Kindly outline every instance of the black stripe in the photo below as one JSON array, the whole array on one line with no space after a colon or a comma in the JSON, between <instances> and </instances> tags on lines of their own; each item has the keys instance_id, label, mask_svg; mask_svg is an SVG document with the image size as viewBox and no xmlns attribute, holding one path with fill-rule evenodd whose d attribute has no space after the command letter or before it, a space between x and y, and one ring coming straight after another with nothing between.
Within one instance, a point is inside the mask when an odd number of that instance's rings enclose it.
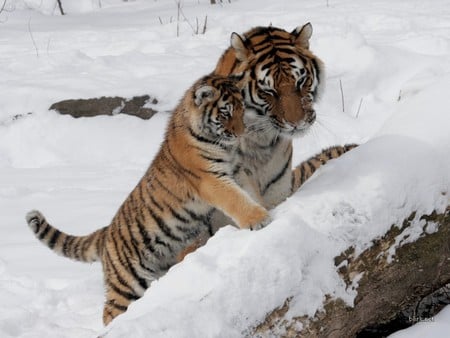
<instances>
[{"instance_id":1,"label":"black stripe","mask_svg":"<svg viewBox=\"0 0 450 338\"><path fill-rule=\"evenodd\" d=\"M202 172L214 175L215 176L218 178L220 178L229 176L229 174L228 173L223 171L209 170L201 170Z\"/></svg>"},{"instance_id":2,"label":"black stripe","mask_svg":"<svg viewBox=\"0 0 450 338\"><path fill-rule=\"evenodd\" d=\"M63 254L68 257L70 257L72 256L71 247L74 240L75 239L74 236L67 236L64 241L62 249Z\"/></svg>"},{"instance_id":3,"label":"black stripe","mask_svg":"<svg viewBox=\"0 0 450 338\"><path fill-rule=\"evenodd\" d=\"M61 232L59 230L55 229L53 230L55 231L48 243L48 246L52 249L53 249L57 241L61 234Z\"/></svg>"},{"instance_id":4,"label":"black stripe","mask_svg":"<svg viewBox=\"0 0 450 338\"><path fill-rule=\"evenodd\" d=\"M106 282L108 287L109 287L115 292L121 296L126 299L132 300L136 300L140 298L140 297L133 293L132 293L122 290L112 283L112 281L108 280Z\"/></svg>"},{"instance_id":5,"label":"black stripe","mask_svg":"<svg viewBox=\"0 0 450 338\"><path fill-rule=\"evenodd\" d=\"M161 245L162 246L166 248L171 252L173 252L173 248L170 245L170 244L164 241L157 235L155 237L155 244Z\"/></svg>"},{"instance_id":6,"label":"black stripe","mask_svg":"<svg viewBox=\"0 0 450 338\"><path fill-rule=\"evenodd\" d=\"M282 178L285 174L288 169L290 164L291 158L288 158L288 159L283 167L280 172L273 177L266 185L262 190L262 194L264 195L270 187L272 185Z\"/></svg>"},{"instance_id":7,"label":"black stripe","mask_svg":"<svg viewBox=\"0 0 450 338\"><path fill-rule=\"evenodd\" d=\"M154 179L162 189L176 200L180 203L183 203L183 199L180 198L170 190L156 177L154 177Z\"/></svg>"},{"instance_id":8,"label":"black stripe","mask_svg":"<svg viewBox=\"0 0 450 338\"><path fill-rule=\"evenodd\" d=\"M86 262L87 260L87 252L94 239L95 235L93 234L90 235L90 236L83 238L82 242L83 242L82 246L81 247L81 255Z\"/></svg>"},{"instance_id":9,"label":"black stripe","mask_svg":"<svg viewBox=\"0 0 450 338\"><path fill-rule=\"evenodd\" d=\"M205 155L201 153L200 152L200 156L205 159L212 162L218 163L222 163L227 162L224 159L220 158L216 158Z\"/></svg>"},{"instance_id":10,"label":"black stripe","mask_svg":"<svg viewBox=\"0 0 450 338\"><path fill-rule=\"evenodd\" d=\"M75 258L75 259L79 260L83 260L81 258L80 251L80 247L81 241L79 237L75 237L74 235L74 242L76 242L74 247L73 250L73 254Z\"/></svg>"},{"instance_id":11,"label":"black stripe","mask_svg":"<svg viewBox=\"0 0 450 338\"><path fill-rule=\"evenodd\" d=\"M236 174L240 171L241 167L240 165L236 165L232 172L232 176L236 176Z\"/></svg>"},{"instance_id":12,"label":"black stripe","mask_svg":"<svg viewBox=\"0 0 450 338\"><path fill-rule=\"evenodd\" d=\"M48 223L44 223L45 227L43 231L39 234L38 238L41 240L43 240L51 229L52 228Z\"/></svg>"},{"instance_id":13,"label":"black stripe","mask_svg":"<svg viewBox=\"0 0 450 338\"><path fill-rule=\"evenodd\" d=\"M106 250L106 258L109 264L112 268L114 273L117 278L118 282L123 286L130 290L134 293L135 292L134 290L122 276L116 267L112 259L108 250ZM120 256L119 259L120 261Z\"/></svg>"},{"instance_id":14,"label":"black stripe","mask_svg":"<svg viewBox=\"0 0 450 338\"><path fill-rule=\"evenodd\" d=\"M138 242L135 238L133 232L130 231L129 227L119 227L119 229L118 230L122 237L125 237L123 233L121 232L126 229L131 241L129 244L127 241L123 241L122 243L129 254L131 256L137 257L138 258L138 262L141 268L150 272L151 273L155 273L155 271L147 266L145 264L141 256L138 246ZM147 285L148 287L148 283L146 283Z\"/></svg>"},{"instance_id":15,"label":"black stripe","mask_svg":"<svg viewBox=\"0 0 450 338\"><path fill-rule=\"evenodd\" d=\"M156 201L153 197L153 196L149 194L150 199L155 206L161 211L165 211L164 210L163 206Z\"/></svg>"},{"instance_id":16,"label":"black stripe","mask_svg":"<svg viewBox=\"0 0 450 338\"><path fill-rule=\"evenodd\" d=\"M151 239L149 235L141 221L137 218L135 220L140 234L142 238L142 242L146 248L147 248L153 253L155 252L155 248L153 247Z\"/></svg>"},{"instance_id":17,"label":"black stripe","mask_svg":"<svg viewBox=\"0 0 450 338\"><path fill-rule=\"evenodd\" d=\"M203 136L196 133L189 127L188 130L191 136L197 140L198 141L203 143L212 144L216 144L216 141L207 139L208 138L203 137Z\"/></svg>"},{"instance_id":18,"label":"black stripe","mask_svg":"<svg viewBox=\"0 0 450 338\"><path fill-rule=\"evenodd\" d=\"M173 216L175 218L179 221L183 223L188 223L191 221L184 217L176 211L169 205L166 204L169 209L169 210Z\"/></svg>"},{"instance_id":19,"label":"black stripe","mask_svg":"<svg viewBox=\"0 0 450 338\"><path fill-rule=\"evenodd\" d=\"M148 210L151 216L156 222L160 230L168 237L176 241L181 241L182 239L178 237L173 234L170 228L164 221L164 220L154 213L154 212L150 207Z\"/></svg>"},{"instance_id":20,"label":"black stripe","mask_svg":"<svg viewBox=\"0 0 450 338\"><path fill-rule=\"evenodd\" d=\"M123 312L127 311L128 306L121 305L116 303L113 301L108 301L107 304L108 305L115 308L116 309ZM112 314L110 311L110 316L112 316Z\"/></svg>"},{"instance_id":21,"label":"black stripe","mask_svg":"<svg viewBox=\"0 0 450 338\"><path fill-rule=\"evenodd\" d=\"M302 179L301 184L303 184L307 179L306 164L307 163L303 163L302 166L302 177L301 175Z\"/></svg>"},{"instance_id":22,"label":"black stripe","mask_svg":"<svg viewBox=\"0 0 450 338\"><path fill-rule=\"evenodd\" d=\"M312 175L316 170L317 168L308 161L307 160L306 164L309 168L311 172L311 177Z\"/></svg>"},{"instance_id":23,"label":"black stripe","mask_svg":"<svg viewBox=\"0 0 450 338\"><path fill-rule=\"evenodd\" d=\"M144 279L138 274L133 265L130 261L128 256L121 250L119 250L117 241L114 235L112 236L111 236L117 256L118 256L120 264L129 271L134 279L138 281L139 284L145 291L148 287L146 280ZM117 235L119 236L119 241L120 239L121 243L125 243L124 239L120 235L120 231ZM123 257L122 259L122 255L123 253Z\"/></svg>"},{"instance_id":24,"label":"black stripe","mask_svg":"<svg viewBox=\"0 0 450 338\"><path fill-rule=\"evenodd\" d=\"M196 213L189 209L185 208L183 208L183 211L187 213L191 218L192 220L197 221L201 221L203 220L203 216L201 215L196 214Z\"/></svg>"}]
</instances>

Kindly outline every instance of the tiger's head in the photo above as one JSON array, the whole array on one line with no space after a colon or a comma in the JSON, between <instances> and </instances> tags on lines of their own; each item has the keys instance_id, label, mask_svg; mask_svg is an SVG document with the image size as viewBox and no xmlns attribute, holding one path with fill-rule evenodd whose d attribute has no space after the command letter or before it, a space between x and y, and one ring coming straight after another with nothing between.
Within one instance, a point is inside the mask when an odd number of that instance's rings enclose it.
<instances>
[{"instance_id":1,"label":"tiger's head","mask_svg":"<svg viewBox=\"0 0 450 338\"><path fill-rule=\"evenodd\" d=\"M194 85L191 99L197 113L195 118L195 122L190 124L194 132L205 140L214 143L230 144L235 143L237 139L244 131L244 103L241 91L237 85L237 80L232 77L225 77L211 74L202 78Z\"/></svg>"},{"instance_id":2,"label":"tiger's head","mask_svg":"<svg viewBox=\"0 0 450 338\"><path fill-rule=\"evenodd\" d=\"M260 119L269 119L273 128L281 134L290 137L301 134L313 124L316 118L316 114L313 105L319 96L323 86L324 70L322 61L309 51L309 40L312 34L312 27L309 23L295 29L290 33L282 29L273 27L256 27L241 35L232 32L231 39L231 45L221 58L216 66L215 73L222 75L235 74L239 79L247 108L252 108Z\"/></svg>"}]
</instances>

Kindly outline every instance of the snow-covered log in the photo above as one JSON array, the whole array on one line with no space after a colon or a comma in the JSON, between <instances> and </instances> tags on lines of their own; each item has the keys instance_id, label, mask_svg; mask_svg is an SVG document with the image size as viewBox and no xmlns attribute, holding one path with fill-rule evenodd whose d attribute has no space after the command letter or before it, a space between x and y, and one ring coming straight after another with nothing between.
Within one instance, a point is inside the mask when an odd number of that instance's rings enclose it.
<instances>
[{"instance_id":1,"label":"snow-covered log","mask_svg":"<svg viewBox=\"0 0 450 338\"><path fill-rule=\"evenodd\" d=\"M425 233L413 242L408 242L411 223L416 217L414 213L400 226L394 226L381 238L375 241L369 249L357 254L352 246L335 259L335 265L348 287L357 283L357 295L354 301L354 306L349 306L339 299L327 298L323 305L323 310L318 311L313 317L300 316L287 321L284 316L289 309L290 299L287 299L283 306L274 310L254 331L254 335L266 336L282 330L287 337L352 337L361 332L364 328L388 322L393 319L401 312L416 306L420 300L434 291L443 287L450 282L450 207L443 213L433 213L419 218L424 224ZM432 318L421 318L421 313L415 313L408 319L413 323L424 320L432 320Z\"/></svg>"}]
</instances>

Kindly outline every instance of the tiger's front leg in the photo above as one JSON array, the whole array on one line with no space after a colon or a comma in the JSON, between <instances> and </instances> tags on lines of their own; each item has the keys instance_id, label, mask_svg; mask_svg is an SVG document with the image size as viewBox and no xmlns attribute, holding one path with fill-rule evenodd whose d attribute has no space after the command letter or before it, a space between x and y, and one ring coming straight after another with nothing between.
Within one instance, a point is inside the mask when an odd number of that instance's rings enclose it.
<instances>
[{"instance_id":1,"label":"tiger's front leg","mask_svg":"<svg viewBox=\"0 0 450 338\"><path fill-rule=\"evenodd\" d=\"M213 206L222 211L228 216L232 218L240 228L246 228L254 230L260 229L269 223L271 219L267 210L262 206L257 203L240 187L231 179L208 178L210 179L204 179L200 187L200 193L203 199Z\"/></svg>"}]
</instances>

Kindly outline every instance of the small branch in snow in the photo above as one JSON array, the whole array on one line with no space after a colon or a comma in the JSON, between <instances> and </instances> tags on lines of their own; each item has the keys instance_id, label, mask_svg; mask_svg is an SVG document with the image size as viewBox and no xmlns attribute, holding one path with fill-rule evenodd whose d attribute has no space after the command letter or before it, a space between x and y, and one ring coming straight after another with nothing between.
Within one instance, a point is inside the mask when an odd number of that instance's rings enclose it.
<instances>
[{"instance_id":1,"label":"small branch in snow","mask_svg":"<svg viewBox=\"0 0 450 338\"><path fill-rule=\"evenodd\" d=\"M2 13L5 9L6 4L6 0L4 0L4 1L0 9L0 13Z\"/></svg>"},{"instance_id":2,"label":"small branch in snow","mask_svg":"<svg viewBox=\"0 0 450 338\"><path fill-rule=\"evenodd\" d=\"M181 6L181 1L179 0L175 0L175 1L177 5L177 37L179 37L179 28L180 16L182 17L187 24L191 27L192 31L197 36L200 32L198 17L196 17L196 27L191 23L184 13ZM207 22L207 16L205 16L205 19L202 31L202 35L206 32Z\"/></svg>"},{"instance_id":3,"label":"small branch in snow","mask_svg":"<svg viewBox=\"0 0 450 338\"><path fill-rule=\"evenodd\" d=\"M7 0L4 0L3 3L0 8L0 14L4 12L7 13L13 12L15 9L15 8L14 4L9 3L7 7ZM0 23L4 23L6 22L8 18L7 17L3 20L0 20Z\"/></svg>"},{"instance_id":4,"label":"small branch in snow","mask_svg":"<svg viewBox=\"0 0 450 338\"><path fill-rule=\"evenodd\" d=\"M363 98L361 98L359 104L358 109L356 114L356 118L358 118L360 111L363 100Z\"/></svg>"},{"instance_id":5,"label":"small branch in snow","mask_svg":"<svg viewBox=\"0 0 450 338\"><path fill-rule=\"evenodd\" d=\"M345 107L344 96L342 83L341 79L339 80L341 95L342 106L342 110L345 114Z\"/></svg>"},{"instance_id":6,"label":"small branch in snow","mask_svg":"<svg viewBox=\"0 0 450 338\"><path fill-rule=\"evenodd\" d=\"M181 5L180 1L178 1L176 2L177 6L177 32L176 36L179 37L179 23L180 17Z\"/></svg>"},{"instance_id":7,"label":"small branch in snow","mask_svg":"<svg viewBox=\"0 0 450 338\"><path fill-rule=\"evenodd\" d=\"M402 98L402 92L400 89L399 94L397 100L398 101L400 101Z\"/></svg>"},{"instance_id":8,"label":"small branch in snow","mask_svg":"<svg viewBox=\"0 0 450 338\"><path fill-rule=\"evenodd\" d=\"M207 25L207 18L208 18L206 14L204 23L203 27L202 34L205 34L206 33Z\"/></svg>"},{"instance_id":9,"label":"small branch in snow","mask_svg":"<svg viewBox=\"0 0 450 338\"><path fill-rule=\"evenodd\" d=\"M35 41L31 30L31 18L30 16L28 23L28 29L30 36L31 39L35 48L37 57L39 57L39 52Z\"/></svg>"},{"instance_id":10,"label":"small branch in snow","mask_svg":"<svg viewBox=\"0 0 450 338\"><path fill-rule=\"evenodd\" d=\"M61 15L65 15L62 5L61 0L57 0L58 6L60 10Z\"/></svg>"}]
</instances>

